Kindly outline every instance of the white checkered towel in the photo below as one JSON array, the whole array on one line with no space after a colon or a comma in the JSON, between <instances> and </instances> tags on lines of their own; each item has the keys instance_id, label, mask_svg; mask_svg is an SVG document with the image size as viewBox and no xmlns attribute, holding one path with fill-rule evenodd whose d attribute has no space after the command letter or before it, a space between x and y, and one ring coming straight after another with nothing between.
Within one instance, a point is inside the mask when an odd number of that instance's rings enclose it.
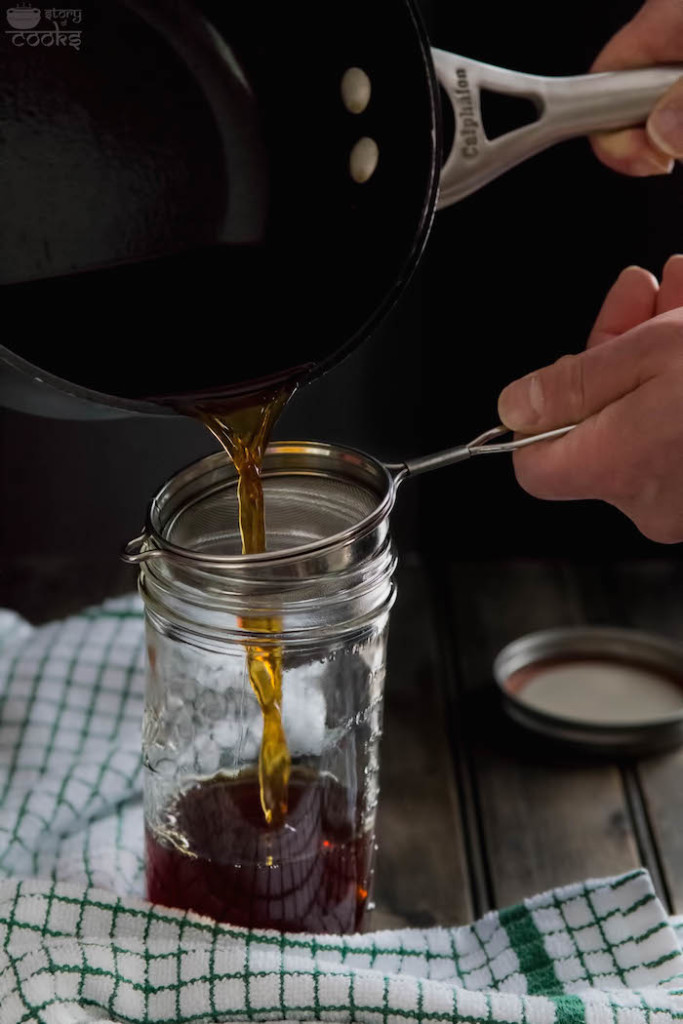
<instances>
[{"instance_id":1,"label":"white checkered towel","mask_svg":"<svg viewBox=\"0 0 683 1024\"><path fill-rule=\"evenodd\" d=\"M101 608L32 631L8 612L0 615L0 876L0 1024L113 1024L307 1020L396 1024L445 1021L480 1024L666 1024L683 1018L683 961L676 922L668 919L644 871L558 889L462 928L395 931L343 938L246 931L149 904L134 896L142 889L142 827L139 738L143 699L143 635L140 603L133 597L105 603Z\"/></svg>"}]
</instances>

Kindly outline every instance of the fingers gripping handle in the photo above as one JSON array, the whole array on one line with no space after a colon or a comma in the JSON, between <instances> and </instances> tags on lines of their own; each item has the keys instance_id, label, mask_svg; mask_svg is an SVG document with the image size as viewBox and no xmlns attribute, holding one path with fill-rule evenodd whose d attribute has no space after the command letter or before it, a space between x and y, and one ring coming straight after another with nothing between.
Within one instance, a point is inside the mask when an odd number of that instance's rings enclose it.
<instances>
[{"instance_id":1,"label":"fingers gripping handle","mask_svg":"<svg viewBox=\"0 0 683 1024\"><path fill-rule=\"evenodd\" d=\"M453 204L533 155L562 140L596 131L617 129L644 123L657 101L683 74L683 67L657 67L570 77L543 77L514 72L433 48L432 54L438 79L452 104L455 120L455 134L452 148L442 168L438 209ZM536 107L538 120L491 140L487 139L481 116L481 89L530 99Z\"/></svg>"}]
</instances>

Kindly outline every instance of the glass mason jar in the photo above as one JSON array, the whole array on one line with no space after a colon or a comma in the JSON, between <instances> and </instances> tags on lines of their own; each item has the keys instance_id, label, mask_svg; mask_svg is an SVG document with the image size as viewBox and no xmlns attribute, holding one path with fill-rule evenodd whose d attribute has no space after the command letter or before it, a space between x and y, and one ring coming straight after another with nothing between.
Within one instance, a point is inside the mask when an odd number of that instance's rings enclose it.
<instances>
[{"instance_id":1,"label":"glass mason jar","mask_svg":"<svg viewBox=\"0 0 683 1024\"><path fill-rule=\"evenodd\" d=\"M269 552L243 557L237 523L236 474L222 453L204 459L173 477L153 499L145 533L128 546L128 559L140 563L139 588L145 602L149 668L143 738L148 898L158 903L195 911L237 925L295 931L351 933L360 929L371 888L388 621L395 594L392 578L396 560L387 525L395 490L391 473L375 460L336 446L276 444L270 447L262 466ZM258 765L265 720L249 677L249 662L256 657L276 666L282 677L282 722L291 760L285 816L268 824L260 797Z\"/></svg>"}]
</instances>

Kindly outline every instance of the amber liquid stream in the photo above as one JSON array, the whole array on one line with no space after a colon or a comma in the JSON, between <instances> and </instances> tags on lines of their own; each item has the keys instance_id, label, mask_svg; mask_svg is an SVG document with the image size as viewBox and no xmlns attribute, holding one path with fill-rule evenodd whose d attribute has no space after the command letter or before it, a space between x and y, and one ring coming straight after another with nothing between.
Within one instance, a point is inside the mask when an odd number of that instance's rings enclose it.
<instances>
[{"instance_id":1,"label":"amber liquid stream","mask_svg":"<svg viewBox=\"0 0 683 1024\"><path fill-rule=\"evenodd\" d=\"M235 466L239 477L238 486L239 520L243 554L256 554L266 551L265 509L261 473L262 462L273 426L294 389L289 387L267 393L244 408L221 409L211 406L197 409L196 413L218 440ZM247 668L250 682L262 712L263 730L258 769L261 804L267 825L281 825L286 816L288 784L291 768L291 759L282 723L282 653L279 645L267 640L262 644L251 642L246 647ZM280 618L244 616L240 622L245 631L268 634L280 632L282 626Z\"/></svg>"}]
</instances>

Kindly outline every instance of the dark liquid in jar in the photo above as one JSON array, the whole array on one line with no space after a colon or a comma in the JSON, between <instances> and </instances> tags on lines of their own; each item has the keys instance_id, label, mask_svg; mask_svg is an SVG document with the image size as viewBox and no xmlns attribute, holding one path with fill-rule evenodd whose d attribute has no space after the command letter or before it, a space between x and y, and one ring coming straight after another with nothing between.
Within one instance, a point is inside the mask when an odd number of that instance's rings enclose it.
<instances>
[{"instance_id":1,"label":"dark liquid in jar","mask_svg":"<svg viewBox=\"0 0 683 1024\"><path fill-rule=\"evenodd\" d=\"M146 837L148 898L163 905L192 910L216 920L250 928L331 933L352 933L359 930L368 898L373 845L369 835L361 833L356 824L355 796L331 777L293 769L289 783L289 804L286 823L278 827L265 824L256 773L250 773L231 778L220 774L183 792L163 816L170 825L165 833L147 828Z\"/></svg>"}]
</instances>

